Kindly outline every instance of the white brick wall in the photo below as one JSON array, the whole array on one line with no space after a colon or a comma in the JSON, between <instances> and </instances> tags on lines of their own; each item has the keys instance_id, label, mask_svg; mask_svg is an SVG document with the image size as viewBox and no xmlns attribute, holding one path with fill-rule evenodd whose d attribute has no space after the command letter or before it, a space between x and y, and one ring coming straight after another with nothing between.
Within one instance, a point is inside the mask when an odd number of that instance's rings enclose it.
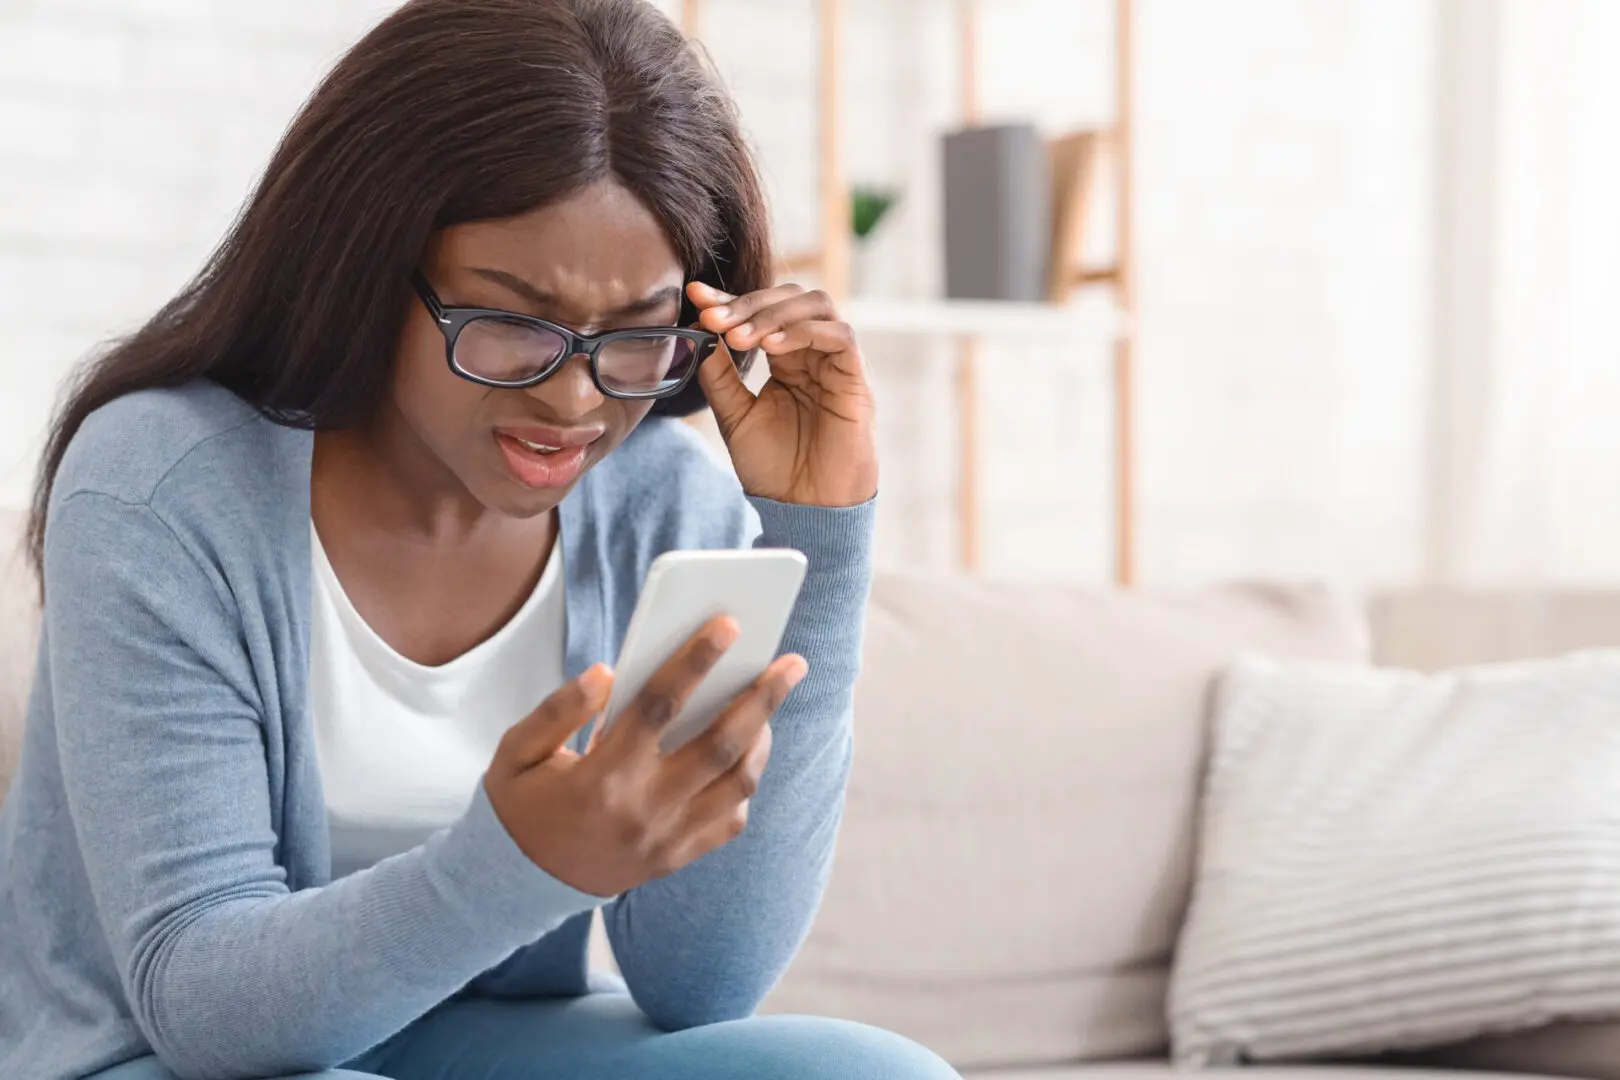
<instances>
[{"instance_id":1,"label":"white brick wall","mask_svg":"<svg viewBox=\"0 0 1620 1080\"><path fill-rule=\"evenodd\" d=\"M1232 0L1217 6L1140 0L1140 128L1142 538L1145 576L1162 582L1239 574L1330 575L1358 581L1407 577L1417 568L1426 329L1431 0ZM13 0L0 6L0 314L8 330L0 351L0 503L21 501L48 406L65 368L99 339L135 324L195 269L232 216L296 105L343 46L391 5L381 0ZM994 571L1100 577L1108 566L1106 357L1032 344L985 356L986 559ZM849 157L855 177L901 184L906 199L882 237L873 279L883 291L926 295L938 284L936 134L954 121L951 5L935 0L876 0L850 5ZM814 26L807 0L710 0L705 37L738 97L764 163L784 247L814 241ZM948 346L870 337L883 397L886 470L883 560L949 565L954 549L950 495L955 456ZM1002 0L986 6L984 90L989 117L1031 115L1050 129L1103 120L1111 111L1109 0Z\"/></svg>"}]
</instances>

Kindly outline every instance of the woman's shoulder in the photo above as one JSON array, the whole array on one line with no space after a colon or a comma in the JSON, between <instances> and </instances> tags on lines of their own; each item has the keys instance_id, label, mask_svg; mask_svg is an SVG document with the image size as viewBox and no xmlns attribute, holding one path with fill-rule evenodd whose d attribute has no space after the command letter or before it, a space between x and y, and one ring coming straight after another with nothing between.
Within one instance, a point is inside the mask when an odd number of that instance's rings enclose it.
<instances>
[{"instance_id":1,"label":"woman's shoulder","mask_svg":"<svg viewBox=\"0 0 1620 1080\"><path fill-rule=\"evenodd\" d=\"M203 489L202 496L239 493L260 486L277 472L278 460L298 453L305 434L273 424L260 411L216 383L198 380L171 387L142 390L118 398L90 414L69 443L53 488L53 504L82 492L96 492L129 503L151 504L162 488L183 494L189 488Z\"/></svg>"}]
</instances>

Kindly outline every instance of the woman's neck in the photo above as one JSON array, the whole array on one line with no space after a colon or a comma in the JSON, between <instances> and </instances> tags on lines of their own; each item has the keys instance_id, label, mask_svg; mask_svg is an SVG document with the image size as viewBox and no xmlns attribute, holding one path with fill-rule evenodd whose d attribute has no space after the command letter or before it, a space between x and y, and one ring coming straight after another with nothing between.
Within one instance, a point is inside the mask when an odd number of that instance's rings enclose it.
<instances>
[{"instance_id":1,"label":"woman's neck","mask_svg":"<svg viewBox=\"0 0 1620 1080\"><path fill-rule=\"evenodd\" d=\"M477 501L453 473L438 460L391 405L385 404L373 421L362 427L316 432L311 481L311 507L318 526L324 526L327 520L354 519L397 537L434 545L463 543L500 526L502 518Z\"/></svg>"},{"instance_id":2,"label":"woman's neck","mask_svg":"<svg viewBox=\"0 0 1620 1080\"><path fill-rule=\"evenodd\" d=\"M439 664L460 655L504 626L532 593L551 554L558 532L556 510L530 519L511 518L480 505L441 468L423 463L368 428L317 432L311 476L311 515L325 553L346 594L366 623L397 652L422 664Z\"/></svg>"}]
</instances>

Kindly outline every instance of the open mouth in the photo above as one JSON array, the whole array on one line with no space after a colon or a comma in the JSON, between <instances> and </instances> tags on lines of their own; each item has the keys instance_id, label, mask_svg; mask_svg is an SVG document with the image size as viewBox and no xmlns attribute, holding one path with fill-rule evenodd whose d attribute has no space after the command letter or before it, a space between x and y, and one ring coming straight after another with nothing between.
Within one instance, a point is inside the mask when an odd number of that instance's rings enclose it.
<instances>
[{"instance_id":1,"label":"open mouth","mask_svg":"<svg viewBox=\"0 0 1620 1080\"><path fill-rule=\"evenodd\" d=\"M520 483L534 489L555 489L565 487L572 483L582 472L589 453L589 444L567 445L554 445L532 441L502 432L495 432L495 440L502 453L509 473Z\"/></svg>"}]
</instances>

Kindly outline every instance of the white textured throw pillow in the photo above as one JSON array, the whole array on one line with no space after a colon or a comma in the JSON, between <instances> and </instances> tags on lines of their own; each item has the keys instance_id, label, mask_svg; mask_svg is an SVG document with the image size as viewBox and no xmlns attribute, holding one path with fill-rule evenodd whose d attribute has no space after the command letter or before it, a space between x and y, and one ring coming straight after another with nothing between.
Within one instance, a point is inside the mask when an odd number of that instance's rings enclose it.
<instances>
[{"instance_id":1,"label":"white textured throw pillow","mask_svg":"<svg viewBox=\"0 0 1620 1080\"><path fill-rule=\"evenodd\" d=\"M1205 789L1198 877L1172 971L1170 1005L1174 1055L1186 1066L1344 1055L1435 1045L1567 1019L1620 1017L1620 652L1591 652L1560 659L1461 670L1432 676L1354 667L1243 661L1227 672L1218 694L1213 752Z\"/></svg>"}]
</instances>

